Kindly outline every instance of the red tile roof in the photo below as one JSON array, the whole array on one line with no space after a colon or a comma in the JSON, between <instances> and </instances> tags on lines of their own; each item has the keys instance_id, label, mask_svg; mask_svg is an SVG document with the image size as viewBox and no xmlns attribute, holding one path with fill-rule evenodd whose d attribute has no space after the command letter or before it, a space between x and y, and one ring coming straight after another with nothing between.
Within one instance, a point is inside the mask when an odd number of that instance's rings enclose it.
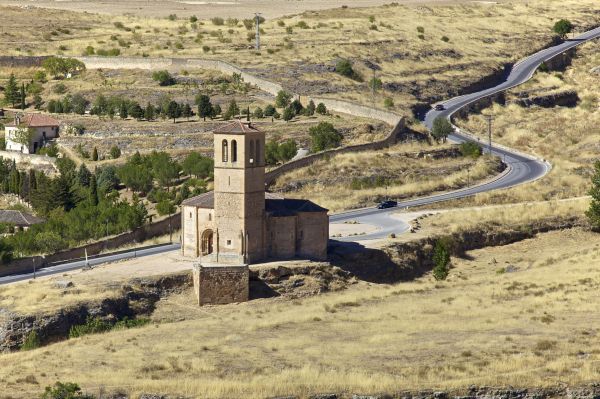
<instances>
[{"instance_id":1,"label":"red tile roof","mask_svg":"<svg viewBox=\"0 0 600 399\"><path fill-rule=\"evenodd\" d=\"M54 118L50 116L41 114L27 114L21 118L21 125L24 125L28 127L58 127L60 124L60 122ZM6 125L13 127L16 125L14 123Z\"/></svg>"},{"instance_id":2,"label":"red tile roof","mask_svg":"<svg viewBox=\"0 0 600 399\"><path fill-rule=\"evenodd\" d=\"M225 133L242 134L247 133L258 132L259 130L257 129L249 122L238 120L232 122L218 128L213 131L213 133Z\"/></svg>"}]
</instances>

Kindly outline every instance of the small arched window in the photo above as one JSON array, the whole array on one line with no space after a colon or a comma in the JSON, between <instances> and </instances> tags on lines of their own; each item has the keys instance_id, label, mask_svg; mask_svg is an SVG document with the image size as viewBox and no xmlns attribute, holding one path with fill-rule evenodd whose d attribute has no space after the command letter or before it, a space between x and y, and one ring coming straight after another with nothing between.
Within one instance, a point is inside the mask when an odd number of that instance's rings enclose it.
<instances>
[{"instance_id":1,"label":"small arched window","mask_svg":"<svg viewBox=\"0 0 600 399\"><path fill-rule=\"evenodd\" d=\"M237 142L236 140L232 140L231 145L231 161L233 162L237 162Z\"/></svg>"},{"instance_id":2,"label":"small arched window","mask_svg":"<svg viewBox=\"0 0 600 399\"><path fill-rule=\"evenodd\" d=\"M250 163L254 163L255 158L254 149L254 141L252 140L250 140L249 145L249 161Z\"/></svg>"},{"instance_id":3,"label":"small arched window","mask_svg":"<svg viewBox=\"0 0 600 399\"><path fill-rule=\"evenodd\" d=\"M222 142L222 162L228 162L228 144L227 140L224 139Z\"/></svg>"},{"instance_id":4,"label":"small arched window","mask_svg":"<svg viewBox=\"0 0 600 399\"><path fill-rule=\"evenodd\" d=\"M261 157L260 150L260 141L257 139L255 142L256 160L255 162L257 166L258 165L260 164L260 155Z\"/></svg>"}]
</instances>

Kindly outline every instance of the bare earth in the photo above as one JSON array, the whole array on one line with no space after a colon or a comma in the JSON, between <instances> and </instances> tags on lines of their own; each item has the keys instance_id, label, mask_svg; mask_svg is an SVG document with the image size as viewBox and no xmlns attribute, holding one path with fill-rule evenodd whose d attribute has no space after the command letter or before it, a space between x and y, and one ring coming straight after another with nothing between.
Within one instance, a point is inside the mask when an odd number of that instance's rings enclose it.
<instances>
[{"instance_id":1,"label":"bare earth","mask_svg":"<svg viewBox=\"0 0 600 399\"><path fill-rule=\"evenodd\" d=\"M28 1L0 0L0 5L30 6L116 15L132 14L138 16L165 17L172 13L181 16L197 15L201 19L216 17L247 18L258 11L267 18L272 18L299 13L309 10L320 10L340 7L346 5L353 7L365 7L378 6L390 3L392 0L304 0L300 1L280 0L244 0L240 1L230 0L192 0L170 1L147 0L109 1L32 0ZM446 0L397 0L396 2L402 4L471 3L468 1Z\"/></svg>"}]
</instances>

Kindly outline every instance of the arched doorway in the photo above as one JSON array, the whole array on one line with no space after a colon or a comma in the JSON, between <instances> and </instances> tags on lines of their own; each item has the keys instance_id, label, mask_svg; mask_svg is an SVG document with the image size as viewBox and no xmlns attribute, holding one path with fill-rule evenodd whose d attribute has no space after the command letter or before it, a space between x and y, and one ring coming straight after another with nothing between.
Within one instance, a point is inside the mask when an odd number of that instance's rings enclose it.
<instances>
[{"instance_id":1,"label":"arched doorway","mask_svg":"<svg viewBox=\"0 0 600 399\"><path fill-rule=\"evenodd\" d=\"M210 254L213 252L213 234L212 230L208 229L202 233L201 240L201 252L202 256Z\"/></svg>"}]
</instances>

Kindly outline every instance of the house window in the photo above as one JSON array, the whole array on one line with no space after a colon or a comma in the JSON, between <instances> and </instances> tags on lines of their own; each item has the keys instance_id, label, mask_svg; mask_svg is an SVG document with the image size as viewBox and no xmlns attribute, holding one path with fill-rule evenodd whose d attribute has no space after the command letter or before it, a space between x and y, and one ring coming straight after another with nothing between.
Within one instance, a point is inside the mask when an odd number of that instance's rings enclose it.
<instances>
[{"instance_id":1,"label":"house window","mask_svg":"<svg viewBox=\"0 0 600 399\"><path fill-rule=\"evenodd\" d=\"M189 213L189 217L191 220L192 216L192 212Z\"/></svg>"},{"instance_id":2,"label":"house window","mask_svg":"<svg viewBox=\"0 0 600 399\"><path fill-rule=\"evenodd\" d=\"M254 141L252 140L250 140L249 145L249 162L252 163L254 162Z\"/></svg>"},{"instance_id":3,"label":"house window","mask_svg":"<svg viewBox=\"0 0 600 399\"><path fill-rule=\"evenodd\" d=\"M228 162L228 144L227 140L224 139L222 142L222 162Z\"/></svg>"},{"instance_id":4,"label":"house window","mask_svg":"<svg viewBox=\"0 0 600 399\"><path fill-rule=\"evenodd\" d=\"M232 140L231 145L231 161L233 162L237 162L237 142L236 140Z\"/></svg>"},{"instance_id":5,"label":"house window","mask_svg":"<svg viewBox=\"0 0 600 399\"><path fill-rule=\"evenodd\" d=\"M211 221L212 221L212 215L210 212L208 215L208 220Z\"/></svg>"},{"instance_id":6,"label":"house window","mask_svg":"<svg viewBox=\"0 0 600 399\"><path fill-rule=\"evenodd\" d=\"M227 240L226 243L227 246L231 246L232 245L232 241L231 240Z\"/></svg>"}]
</instances>

